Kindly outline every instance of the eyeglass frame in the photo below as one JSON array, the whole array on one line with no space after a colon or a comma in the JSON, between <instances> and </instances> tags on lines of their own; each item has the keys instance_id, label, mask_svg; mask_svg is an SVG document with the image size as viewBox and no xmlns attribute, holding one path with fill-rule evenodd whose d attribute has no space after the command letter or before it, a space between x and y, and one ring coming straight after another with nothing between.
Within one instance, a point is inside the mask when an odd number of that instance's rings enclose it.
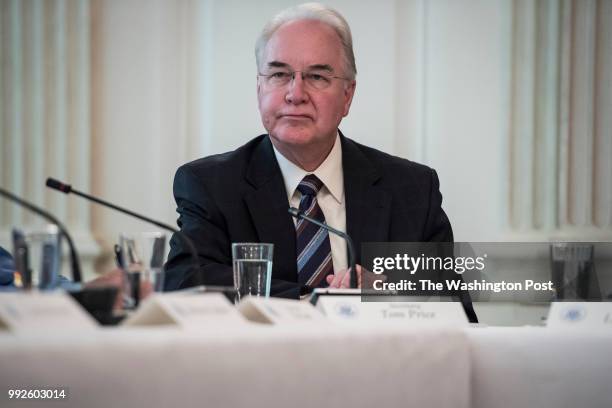
<instances>
[{"instance_id":1,"label":"eyeglass frame","mask_svg":"<svg viewBox=\"0 0 612 408\"><path fill-rule=\"evenodd\" d=\"M309 85L304 76L310 73L320 76L327 79L339 79L347 81L351 81L351 79L349 78L339 76L329 75L321 73L316 73L318 69L308 70L291 70L287 69L283 70L279 69L279 71L269 74L264 74L258 71L258 76L264 77L268 80L270 80L272 76L279 73L283 73L290 74L290 79L284 84L278 86L278 90L286 86L296 79L296 73L300 73L303 81L310 87L317 90L326 90L331 84L331 80L328 85L323 88L316 88L316 86Z\"/></svg>"}]
</instances>

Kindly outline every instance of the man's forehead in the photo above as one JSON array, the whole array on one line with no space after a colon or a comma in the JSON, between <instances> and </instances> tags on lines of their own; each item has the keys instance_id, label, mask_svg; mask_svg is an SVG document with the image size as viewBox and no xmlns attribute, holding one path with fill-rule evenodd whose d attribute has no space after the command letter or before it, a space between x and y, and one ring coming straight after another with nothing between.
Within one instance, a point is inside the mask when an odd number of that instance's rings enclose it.
<instances>
[{"instance_id":1,"label":"man's forehead","mask_svg":"<svg viewBox=\"0 0 612 408\"><path fill-rule=\"evenodd\" d=\"M340 63L343 50L340 38L333 28L322 22L313 20L300 20L284 24L275 31L266 45L263 64L267 67L285 64L297 69L304 69L308 67L321 66L333 67Z\"/></svg>"},{"instance_id":2,"label":"man's forehead","mask_svg":"<svg viewBox=\"0 0 612 408\"><path fill-rule=\"evenodd\" d=\"M339 39L338 35L334 28L328 24L319 20L313 19L301 19L286 22L279 26L272 35L271 38L277 37L284 38L294 36L298 38L302 37L307 33L309 37L318 36L335 37Z\"/></svg>"}]
</instances>

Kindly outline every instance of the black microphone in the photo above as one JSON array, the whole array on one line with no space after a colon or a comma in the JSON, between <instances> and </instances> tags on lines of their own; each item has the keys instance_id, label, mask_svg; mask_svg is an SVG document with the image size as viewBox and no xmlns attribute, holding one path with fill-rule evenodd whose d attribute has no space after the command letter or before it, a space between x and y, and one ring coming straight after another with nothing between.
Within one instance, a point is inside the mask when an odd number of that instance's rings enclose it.
<instances>
[{"instance_id":1,"label":"black microphone","mask_svg":"<svg viewBox=\"0 0 612 408\"><path fill-rule=\"evenodd\" d=\"M74 282L81 282L81 272L78 254L73 242L73 241L66 228L57 218L48 212L41 208L20 198L8 191L0 188L0 195L35 213L44 218L51 223L57 225L61 235L65 238L69 246L70 251L71 267L72 277Z\"/></svg>"},{"instance_id":2,"label":"black microphone","mask_svg":"<svg viewBox=\"0 0 612 408\"><path fill-rule=\"evenodd\" d=\"M325 229L330 232L343 238L347 243L350 272L350 288L358 288L354 245L352 240L349 235L326 224L306 215L295 207L290 207L288 211L290 215L298 219L302 218L303 219Z\"/></svg>"},{"instance_id":3,"label":"black microphone","mask_svg":"<svg viewBox=\"0 0 612 408\"><path fill-rule=\"evenodd\" d=\"M113 204L109 202L74 189L69 185L52 178L47 178L46 183L47 187L60 191L67 194L72 193L82 197L88 200L136 218L159 227L175 234L185 243L191 252L192 258L196 271L199 270L199 264L197 252L191 240L181 231L169 225L150 218Z\"/></svg>"}]
</instances>

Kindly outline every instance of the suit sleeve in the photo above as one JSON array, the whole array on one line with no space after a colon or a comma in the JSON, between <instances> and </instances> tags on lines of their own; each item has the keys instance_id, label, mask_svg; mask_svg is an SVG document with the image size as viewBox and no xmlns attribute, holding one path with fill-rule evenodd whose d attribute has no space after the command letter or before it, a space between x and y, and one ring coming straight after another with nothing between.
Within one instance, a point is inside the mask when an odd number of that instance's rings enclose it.
<instances>
[{"instance_id":1,"label":"suit sleeve","mask_svg":"<svg viewBox=\"0 0 612 408\"><path fill-rule=\"evenodd\" d=\"M449 220L446 214L442 208L442 197L439 186L439 180L436 171L432 169L430 171L430 188L429 207L423 237L423 241L428 242L453 242L453 231Z\"/></svg>"},{"instance_id":2,"label":"suit sleeve","mask_svg":"<svg viewBox=\"0 0 612 408\"><path fill-rule=\"evenodd\" d=\"M191 253L183 241L175 233L170 242L170 253L165 267L166 273L165 290L174 290L186 287L206 284L211 285L231 285L231 256L228 249L229 243L222 215L201 182L184 166L179 168L175 176L173 190L179 216L177 223L182 233L193 242L198 256L198 266L194 265Z\"/></svg>"},{"instance_id":3,"label":"suit sleeve","mask_svg":"<svg viewBox=\"0 0 612 408\"><path fill-rule=\"evenodd\" d=\"M215 201L213 195L208 192L204 183L186 167L179 168L175 176L173 191L179 215L177 223L182 233L188 237L193 243L197 253L198 265L194 265L193 259L189 249L175 233L170 242L171 249L165 269L166 273L165 290L172 290L201 285L210 285L233 286L233 275L231 249L231 239L229 235L226 220ZM298 298L300 291L297 283L272 278L271 287L271 293L276 296L294 298Z\"/></svg>"},{"instance_id":4,"label":"suit sleeve","mask_svg":"<svg viewBox=\"0 0 612 408\"><path fill-rule=\"evenodd\" d=\"M436 171L431 168L431 176L430 203L424 237L424 241L437 242L454 242L454 238L452 228L449 220L446 214L442 208L442 197L439 186L439 180ZM469 292L465 290L460 290L449 295L459 299L470 322L477 323L478 319L473 306ZM443 273L439 278L440 283L445 280L458 280L463 281L462 276L451 272L449 273Z\"/></svg>"}]
</instances>

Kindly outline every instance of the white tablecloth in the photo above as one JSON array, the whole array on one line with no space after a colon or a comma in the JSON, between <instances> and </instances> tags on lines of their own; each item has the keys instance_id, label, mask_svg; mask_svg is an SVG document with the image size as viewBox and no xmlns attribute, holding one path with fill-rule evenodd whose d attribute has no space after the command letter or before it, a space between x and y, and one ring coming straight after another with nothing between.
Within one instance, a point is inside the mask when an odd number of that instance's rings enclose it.
<instances>
[{"instance_id":1,"label":"white tablecloth","mask_svg":"<svg viewBox=\"0 0 612 408\"><path fill-rule=\"evenodd\" d=\"M235 329L219 327L200 332L166 328L108 329L87 334L47 333L43 336L0 334L0 383L3 387L0 406L105 407L292 407L468 407L470 383L467 335L459 329L438 329L379 327L336 327L328 325L296 328L249 325ZM69 387L69 398L64 401L8 401L5 391L10 388L44 388L51 387Z\"/></svg>"},{"instance_id":2,"label":"white tablecloth","mask_svg":"<svg viewBox=\"0 0 612 408\"><path fill-rule=\"evenodd\" d=\"M314 326L286 327L246 324L238 327L217 327L201 331L190 331L177 328L112 328L86 333L0 334L0 383L3 387L0 406L115 407L125 406L160 407L419 407L529 408L538 407L612 407L612 330L584 332L533 327L515 328L403 328L391 326L335 326L328 324ZM69 398L64 401L9 401L6 393L9 388L34 389L68 387Z\"/></svg>"},{"instance_id":3,"label":"white tablecloth","mask_svg":"<svg viewBox=\"0 0 612 408\"><path fill-rule=\"evenodd\" d=\"M526 408L544 407L559 408L593 407L612 408L612 330L583 332L574 330L563 330L538 327L526 328L490 328L465 330L469 338L471 361L471 406L475 408L492 408L501 407Z\"/></svg>"}]
</instances>

